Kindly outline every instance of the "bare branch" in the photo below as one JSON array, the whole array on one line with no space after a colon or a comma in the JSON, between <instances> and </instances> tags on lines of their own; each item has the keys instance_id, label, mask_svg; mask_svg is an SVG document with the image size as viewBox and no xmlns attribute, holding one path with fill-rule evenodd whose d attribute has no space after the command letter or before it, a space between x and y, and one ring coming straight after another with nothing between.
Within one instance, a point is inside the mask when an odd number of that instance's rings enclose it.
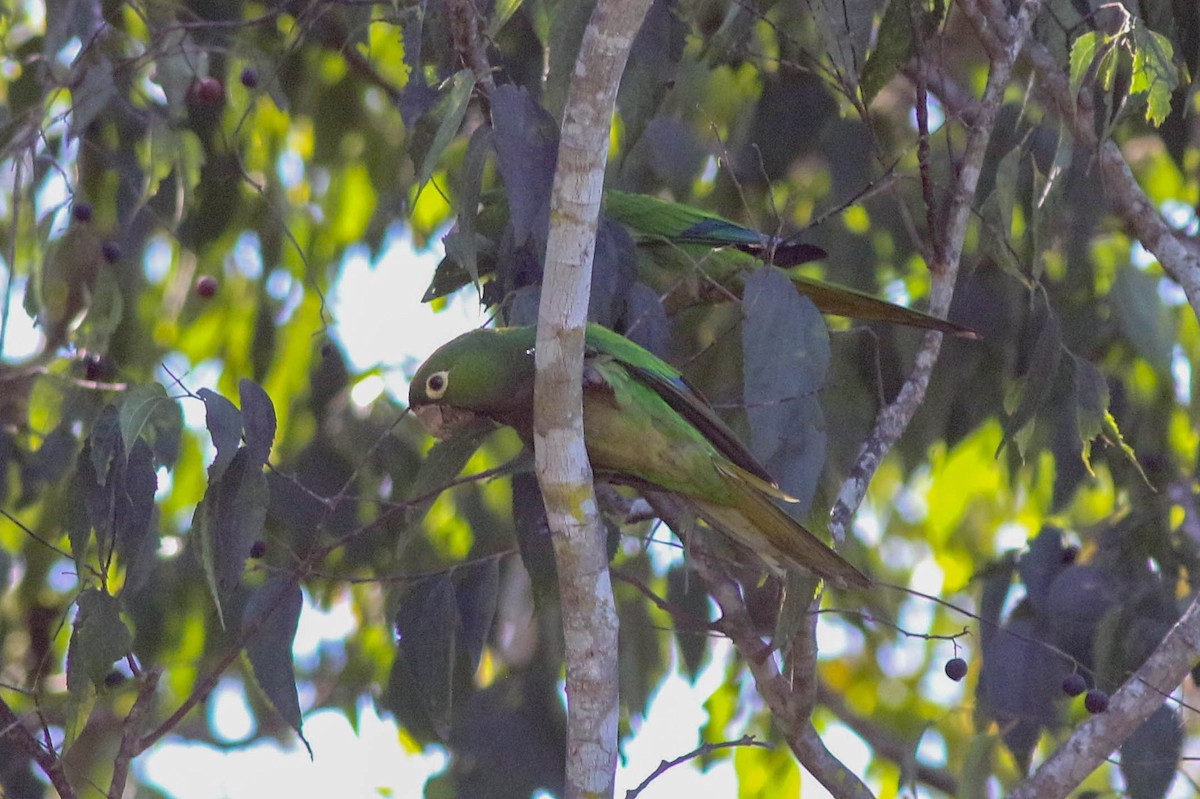
<instances>
[{"instance_id":1,"label":"bare branch","mask_svg":"<svg viewBox=\"0 0 1200 799\"><path fill-rule=\"evenodd\" d=\"M661 761L658 767L641 783L635 788L626 792L626 799L635 799L655 779L673 767L695 758L704 756L721 749L743 746L773 749L772 745L766 742L758 741L751 735L745 735L739 740L714 743L705 743L693 751L669 761Z\"/></svg>"},{"instance_id":2,"label":"bare branch","mask_svg":"<svg viewBox=\"0 0 1200 799\"><path fill-rule=\"evenodd\" d=\"M62 799L73 799L77 795L66 776L61 758L54 752L43 747L32 735L21 720L3 699L0 699L0 737L12 745L30 756L43 772Z\"/></svg>"}]
</instances>

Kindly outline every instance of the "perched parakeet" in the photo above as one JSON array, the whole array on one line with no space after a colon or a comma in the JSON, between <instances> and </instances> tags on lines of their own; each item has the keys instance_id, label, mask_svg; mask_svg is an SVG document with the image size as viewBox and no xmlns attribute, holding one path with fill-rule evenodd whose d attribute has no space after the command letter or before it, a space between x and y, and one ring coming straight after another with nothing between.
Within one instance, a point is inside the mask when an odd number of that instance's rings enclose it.
<instances>
[{"instance_id":1,"label":"perched parakeet","mask_svg":"<svg viewBox=\"0 0 1200 799\"><path fill-rule=\"evenodd\" d=\"M860 291L804 275L796 265L826 257L822 248L790 239L768 236L691 206L645 195L609 190L604 192L604 212L608 218L623 225L635 240L638 260L638 279L663 295L668 310L740 295L746 275L767 260L783 269L801 294L809 298L822 313L929 329L968 338L978 337L965 327ZM497 196L486 202L471 227L471 247L465 248L459 230L447 236L447 252L422 300L429 303L495 271L508 214L506 202ZM471 251L470 266L460 262L466 249Z\"/></svg>"},{"instance_id":2,"label":"perched parakeet","mask_svg":"<svg viewBox=\"0 0 1200 799\"><path fill-rule=\"evenodd\" d=\"M623 224L634 236L640 255L639 277L658 291L703 294L707 289L740 293L745 274L767 258L778 267L792 267L827 256L821 248L791 239L782 239L751 230L721 217L693 207L648 196L609 190L604 194L604 209L608 217ZM799 293L809 298L822 313L929 329L968 338L978 337L971 329L910 308L882 300L864 292L806 276L794 268L785 268L785 272ZM697 271L690 287L680 283L681 278ZM712 253L713 248L726 248Z\"/></svg>"},{"instance_id":3,"label":"perched parakeet","mask_svg":"<svg viewBox=\"0 0 1200 799\"><path fill-rule=\"evenodd\" d=\"M790 568L820 577L840 587L871 585L864 575L777 506L775 500L791 501L700 395L686 383L679 371L624 337L596 325L589 325L586 333L583 400L585 440L590 460L597 476L647 491L668 492L683 499L702 520L753 552L777 574ZM409 405L433 436L444 437L466 421L480 415L516 429L528 445L532 443L535 326L473 330L440 347L417 371L410 386Z\"/></svg>"}]
</instances>

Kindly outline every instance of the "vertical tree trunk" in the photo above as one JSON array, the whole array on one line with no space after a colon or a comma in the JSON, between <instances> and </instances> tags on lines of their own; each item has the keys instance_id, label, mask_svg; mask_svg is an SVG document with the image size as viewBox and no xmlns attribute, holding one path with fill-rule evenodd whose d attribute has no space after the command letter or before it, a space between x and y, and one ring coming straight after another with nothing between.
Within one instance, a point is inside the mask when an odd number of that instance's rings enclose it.
<instances>
[{"instance_id":1,"label":"vertical tree trunk","mask_svg":"<svg viewBox=\"0 0 1200 799\"><path fill-rule=\"evenodd\" d=\"M582 356L596 232L611 123L619 81L635 35L651 0L599 0L583 38L565 109L551 203L551 220L537 334L534 435L537 470L555 547L562 605L567 669L568 728L566 784L567 797L613 796L617 750L618 702L617 643L618 624L608 569L603 531L598 519L590 466L584 446L582 420Z\"/></svg>"}]
</instances>

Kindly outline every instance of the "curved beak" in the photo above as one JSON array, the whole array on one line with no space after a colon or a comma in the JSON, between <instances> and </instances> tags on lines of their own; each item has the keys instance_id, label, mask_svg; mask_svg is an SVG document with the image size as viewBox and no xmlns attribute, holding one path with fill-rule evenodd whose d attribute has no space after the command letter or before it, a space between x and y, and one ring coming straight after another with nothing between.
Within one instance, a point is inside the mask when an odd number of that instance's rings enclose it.
<instances>
[{"instance_id":1,"label":"curved beak","mask_svg":"<svg viewBox=\"0 0 1200 799\"><path fill-rule=\"evenodd\" d=\"M469 411L451 406L446 406L435 404L427 404L412 407L413 412L424 427L434 437L440 439L447 438L467 423L475 418L475 414Z\"/></svg>"}]
</instances>

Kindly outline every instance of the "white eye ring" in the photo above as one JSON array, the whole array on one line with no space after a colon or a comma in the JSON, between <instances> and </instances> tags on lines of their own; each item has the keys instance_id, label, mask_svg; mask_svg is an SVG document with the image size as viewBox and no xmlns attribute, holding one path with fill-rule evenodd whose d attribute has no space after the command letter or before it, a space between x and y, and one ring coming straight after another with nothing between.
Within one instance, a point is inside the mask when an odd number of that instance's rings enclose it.
<instances>
[{"instance_id":1,"label":"white eye ring","mask_svg":"<svg viewBox=\"0 0 1200 799\"><path fill-rule=\"evenodd\" d=\"M429 376L426 381L425 388L427 397L434 400L439 399L445 394L449 384L449 375L448 371L444 370L435 373Z\"/></svg>"}]
</instances>

